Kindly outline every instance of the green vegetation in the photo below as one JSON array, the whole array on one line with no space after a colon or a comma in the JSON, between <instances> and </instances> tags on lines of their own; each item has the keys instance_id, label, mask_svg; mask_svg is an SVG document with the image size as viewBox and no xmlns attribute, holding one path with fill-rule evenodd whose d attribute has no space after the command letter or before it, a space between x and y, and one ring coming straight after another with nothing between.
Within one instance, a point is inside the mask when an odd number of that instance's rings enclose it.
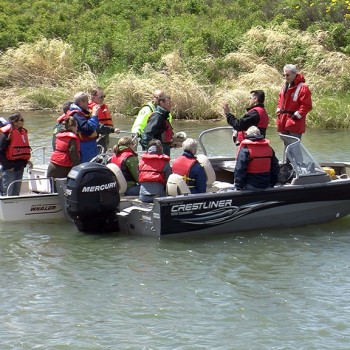
<instances>
[{"instance_id":1,"label":"green vegetation","mask_svg":"<svg viewBox=\"0 0 350 350\"><path fill-rule=\"evenodd\" d=\"M234 112L239 115L243 112L250 89L261 88L267 91L267 108L273 117L278 92L282 83L281 70L285 63L295 63L304 75L313 92L314 109L308 119L309 125L331 128L338 127L346 128L350 126L349 106L350 74L350 0L327 0L318 2L302 0L133 0L62 0L58 1L38 0L0 0L0 85L4 93L0 109L29 108L58 108L77 91L86 90L98 84L104 87L108 94L107 102L114 111L127 116L136 114L139 107L148 100L153 89L162 88L170 93L174 102L174 116L183 119L209 119L222 117L222 103L228 100Z\"/></svg>"}]
</instances>

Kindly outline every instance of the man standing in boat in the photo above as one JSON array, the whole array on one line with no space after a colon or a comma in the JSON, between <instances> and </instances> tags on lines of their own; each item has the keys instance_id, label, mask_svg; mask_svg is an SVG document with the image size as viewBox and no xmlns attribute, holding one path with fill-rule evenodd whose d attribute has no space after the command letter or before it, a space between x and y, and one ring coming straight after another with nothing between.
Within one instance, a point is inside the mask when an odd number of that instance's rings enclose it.
<instances>
[{"instance_id":1,"label":"man standing in boat","mask_svg":"<svg viewBox=\"0 0 350 350\"><path fill-rule=\"evenodd\" d=\"M267 112L264 105L265 98L265 94L263 90L254 90L250 92L250 96L247 111L248 112L238 119L231 113L228 103L225 103L223 107L227 122L230 125L237 131L236 144L238 145L245 137L245 131L251 126L256 126L259 128L261 135L266 136L266 130L268 126L269 120Z\"/></svg>"},{"instance_id":2,"label":"man standing in boat","mask_svg":"<svg viewBox=\"0 0 350 350\"><path fill-rule=\"evenodd\" d=\"M31 149L29 145L27 130L23 127L24 119L20 113L13 113L8 119L10 123L1 128L0 137L0 163L2 167L2 187L1 191L3 195L19 195L21 187L21 182L19 181L11 185L10 185L13 181L22 180L24 169L27 165L32 166L30 159L31 153Z\"/></svg>"},{"instance_id":3,"label":"man standing in boat","mask_svg":"<svg viewBox=\"0 0 350 350\"><path fill-rule=\"evenodd\" d=\"M164 96L165 95L163 91L161 90L155 90L152 97L152 101L149 102L141 108L136 118L132 127L131 132L135 134L139 137L140 137L146 126L148 119L153 112L155 111L156 107L158 104L158 100L160 96ZM168 118L169 122L172 123L172 117L171 113L169 113Z\"/></svg>"},{"instance_id":4,"label":"man standing in boat","mask_svg":"<svg viewBox=\"0 0 350 350\"><path fill-rule=\"evenodd\" d=\"M146 150L150 141L153 139L157 139L161 141L163 149L164 154L170 156L170 152L171 144L173 140L173 131L172 126L169 120L169 116L172 105L171 97L163 93L163 95L160 95L158 99L158 104L154 112L149 116L146 127L141 135L140 143L143 149Z\"/></svg>"},{"instance_id":5,"label":"man standing in boat","mask_svg":"<svg viewBox=\"0 0 350 350\"><path fill-rule=\"evenodd\" d=\"M97 145L99 145L103 148L103 152L106 152L109 146L109 134L114 132L119 134L120 130L118 128L114 128L113 122L110 111L107 105L104 100L106 96L102 88L98 87L91 91L90 96L89 108L92 112L93 106L100 106L97 113L99 124L100 124L97 130L99 136L97 140Z\"/></svg>"},{"instance_id":6,"label":"man standing in boat","mask_svg":"<svg viewBox=\"0 0 350 350\"><path fill-rule=\"evenodd\" d=\"M257 127L253 126L246 131L245 139L241 142L238 150L236 164L234 174L234 180L235 186L238 190L257 191L265 190L267 188L272 187L278 182L279 166L278 160L272 147L269 145L270 141L264 138Z\"/></svg>"},{"instance_id":7,"label":"man standing in boat","mask_svg":"<svg viewBox=\"0 0 350 350\"><path fill-rule=\"evenodd\" d=\"M276 113L277 113L277 129L280 133L293 136L301 139L302 134L305 133L306 121L306 114L312 110L312 105L311 92L309 88L305 83L304 76L298 72L296 66L291 64L286 64L283 69L283 75L285 78L285 82L279 94Z\"/></svg>"}]
</instances>

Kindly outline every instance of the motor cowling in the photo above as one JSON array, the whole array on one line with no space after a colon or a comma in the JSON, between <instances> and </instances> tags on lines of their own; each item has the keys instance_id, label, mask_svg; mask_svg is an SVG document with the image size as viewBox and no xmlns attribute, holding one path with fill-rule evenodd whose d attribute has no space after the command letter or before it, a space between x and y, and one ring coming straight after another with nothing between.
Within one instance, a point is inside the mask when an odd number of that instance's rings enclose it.
<instances>
[{"instance_id":1,"label":"motor cowling","mask_svg":"<svg viewBox=\"0 0 350 350\"><path fill-rule=\"evenodd\" d=\"M118 184L116 177L112 171L104 165L96 163L83 163L72 168L67 177L67 184L65 192L65 203L67 214L74 222L79 230L85 232L109 232L118 230L118 223L116 214L118 210L120 199Z\"/></svg>"}]
</instances>

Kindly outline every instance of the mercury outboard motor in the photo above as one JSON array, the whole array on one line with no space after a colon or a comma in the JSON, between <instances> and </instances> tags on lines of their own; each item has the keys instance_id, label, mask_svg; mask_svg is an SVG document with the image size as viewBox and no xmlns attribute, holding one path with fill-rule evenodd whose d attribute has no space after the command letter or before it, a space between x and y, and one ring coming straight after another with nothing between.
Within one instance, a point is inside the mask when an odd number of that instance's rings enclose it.
<instances>
[{"instance_id":1,"label":"mercury outboard motor","mask_svg":"<svg viewBox=\"0 0 350 350\"><path fill-rule=\"evenodd\" d=\"M117 212L120 200L119 190L117 180L113 172L105 166L97 163L83 163L72 168L67 177L67 184L65 193L66 201L65 200L67 213L74 222L79 230L85 232L109 232L118 230Z\"/></svg>"}]
</instances>

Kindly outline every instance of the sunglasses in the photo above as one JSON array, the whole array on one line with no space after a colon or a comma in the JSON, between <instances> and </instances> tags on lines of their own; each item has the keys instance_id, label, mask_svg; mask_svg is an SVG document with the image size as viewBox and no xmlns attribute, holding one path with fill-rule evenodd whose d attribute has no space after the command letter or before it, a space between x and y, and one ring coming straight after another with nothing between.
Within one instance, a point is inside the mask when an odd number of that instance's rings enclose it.
<instances>
[{"instance_id":1,"label":"sunglasses","mask_svg":"<svg viewBox=\"0 0 350 350\"><path fill-rule=\"evenodd\" d=\"M283 74L284 77L289 77L291 75L289 74Z\"/></svg>"},{"instance_id":2,"label":"sunglasses","mask_svg":"<svg viewBox=\"0 0 350 350\"><path fill-rule=\"evenodd\" d=\"M107 95L97 95L97 97L104 99L106 96Z\"/></svg>"},{"instance_id":3,"label":"sunglasses","mask_svg":"<svg viewBox=\"0 0 350 350\"><path fill-rule=\"evenodd\" d=\"M19 118L18 123L19 121L24 122L24 121L23 117L22 119L20 119Z\"/></svg>"}]
</instances>

